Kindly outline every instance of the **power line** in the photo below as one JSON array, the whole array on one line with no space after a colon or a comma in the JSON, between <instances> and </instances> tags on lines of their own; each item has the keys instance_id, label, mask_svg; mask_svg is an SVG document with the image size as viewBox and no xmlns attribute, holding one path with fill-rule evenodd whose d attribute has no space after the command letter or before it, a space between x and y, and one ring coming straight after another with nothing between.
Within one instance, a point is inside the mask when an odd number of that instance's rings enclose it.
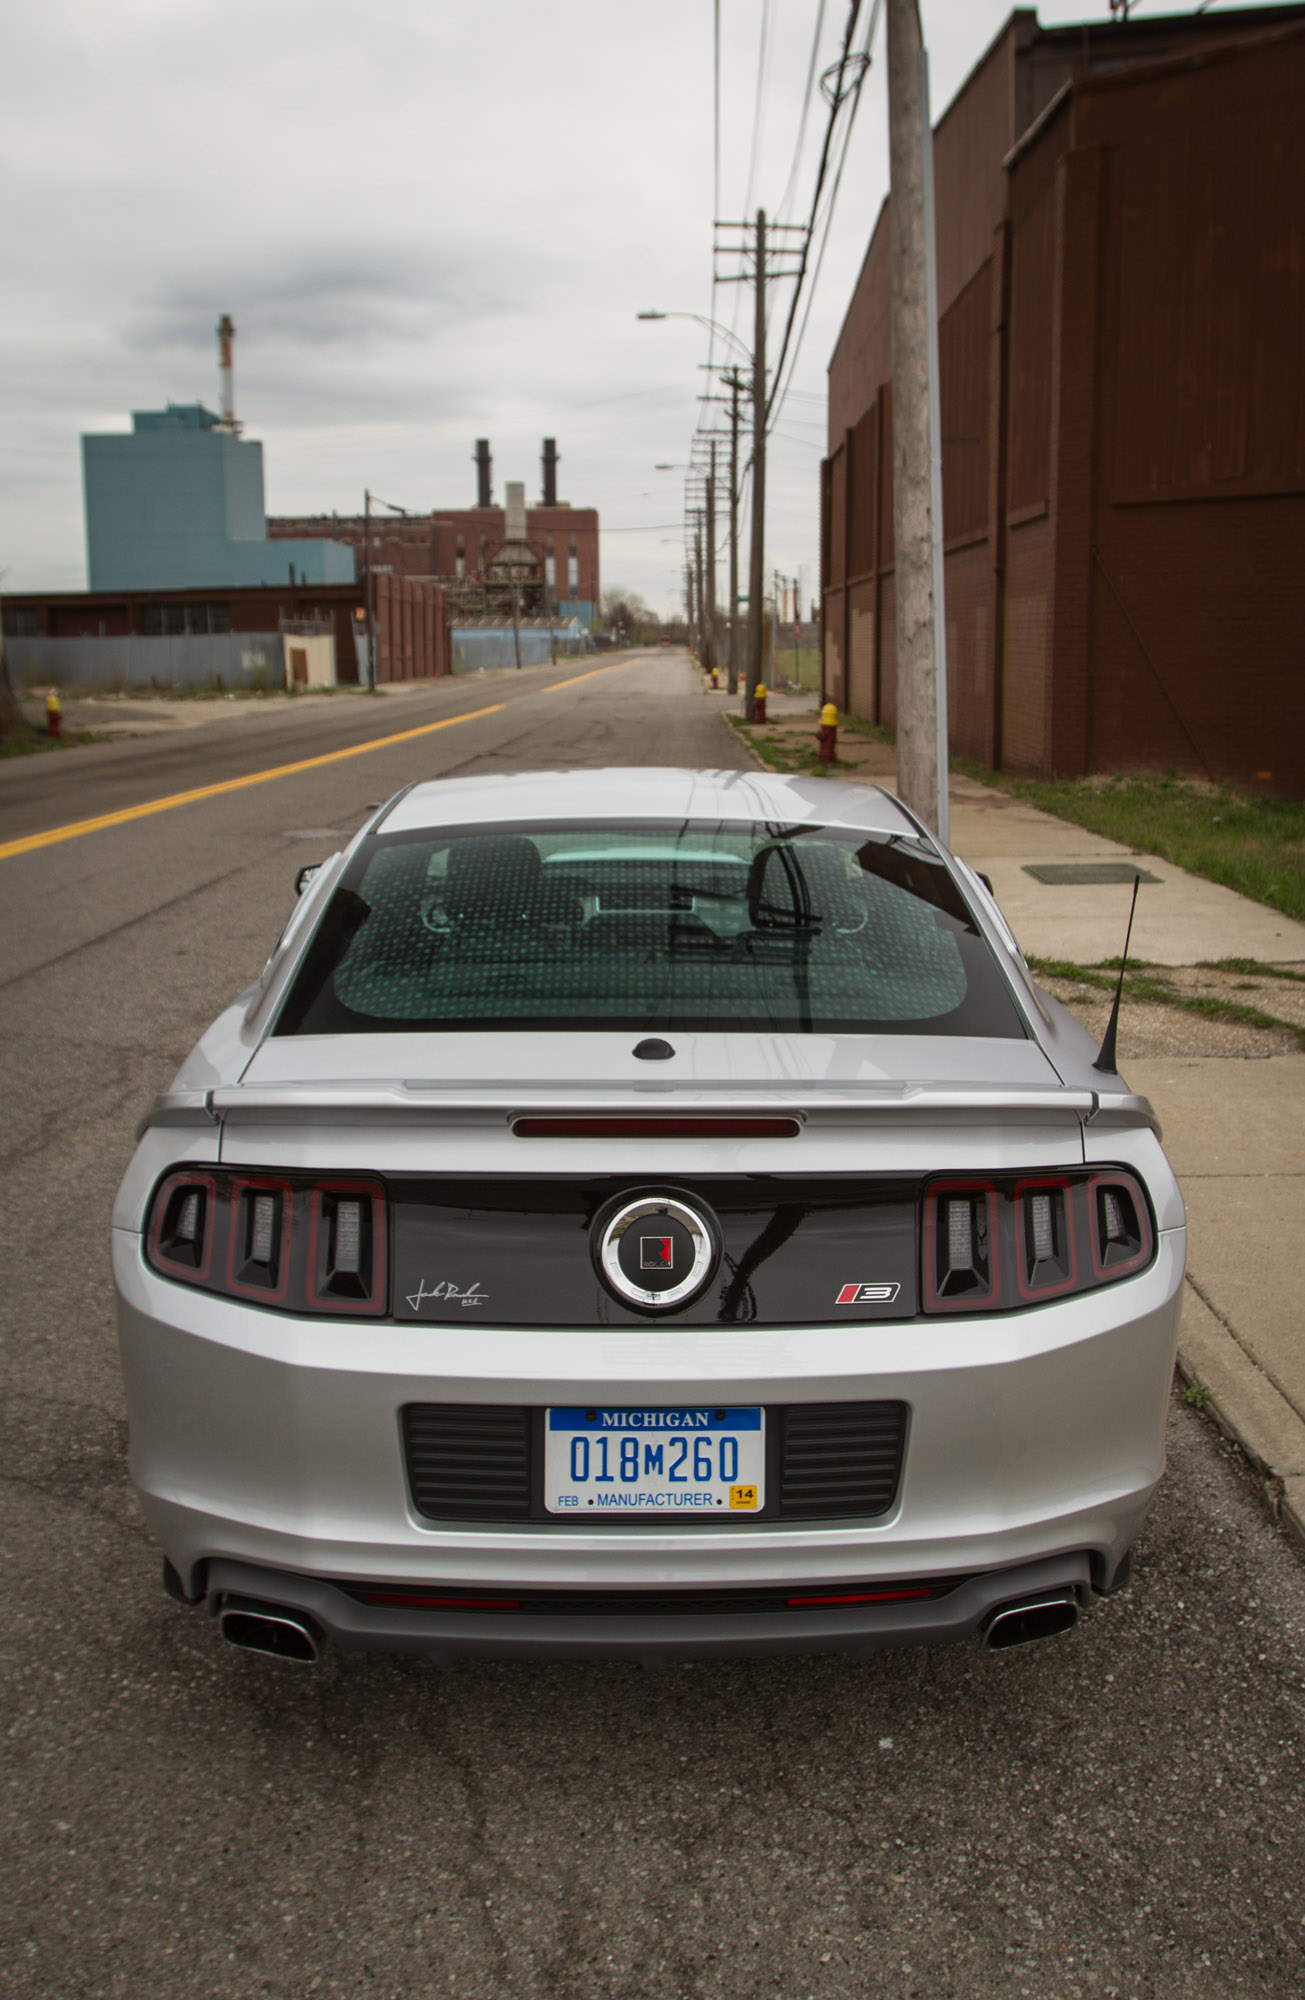
<instances>
[{"instance_id":1,"label":"power line","mask_svg":"<svg viewBox=\"0 0 1305 2000\"><path fill-rule=\"evenodd\" d=\"M778 368L768 408L774 412L771 421L777 421L790 390L810 316L829 239L840 185L849 150L852 133L882 0L874 0L863 52L865 59L850 90L851 106L845 125L840 155L825 210L824 228L801 323L789 368L787 380L781 383ZM812 229L816 226L813 208ZM795 291L794 308L798 300Z\"/></svg>"},{"instance_id":2,"label":"power line","mask_svg":"<svg viewBox=\"0 0 1305 2000\"><path fill-rule=\"evenodd\" d=\"M822 91L829 77L834 77L833 87L826 92L830 109L811 202L810 217L802 244L797 281L791 298L789 312L775 367L774 386L767 407L768 422L772 408L777 412L777 397L805 279L812 236L815 227L836 127L843 104L851 97L854 111L862 78L869 61L869 44L878 15L880 0L876 0L871 10L869 34L864 52L853 58L852 44L860 11L860 0L851 0L840 56L821 78ZM848 79L848 63L853 64L854 78ZM845 144L839 163L847 155ZM850 131L850 116L846 127Z\"/></svg>"},{"instance_id":3,"label":"power line","mask_svg":"<svg viewBox=\"0 0 1305 2000\"><path fill-rule=\"evenodd\" d=\"M764 90L771 17L770 0L763 0L763 7L760 33L751 148L745 198L741 213L746 216L751 212L753 193L761 134L764 124Z\"/></svg>"},{"instance_id":4,"label":"power line","mask_svg":"<svg viewBox=\"0 0 1305 2000\"><path fill-rule=\"evenodd\" d=\"M819 0L804 92L796 144L788 181L776 212L781 218L786 214L789 201L794 190L801 161L809 110L813 95L813 86L825 11L826 0Z\"/></svg>"}]
</instances>

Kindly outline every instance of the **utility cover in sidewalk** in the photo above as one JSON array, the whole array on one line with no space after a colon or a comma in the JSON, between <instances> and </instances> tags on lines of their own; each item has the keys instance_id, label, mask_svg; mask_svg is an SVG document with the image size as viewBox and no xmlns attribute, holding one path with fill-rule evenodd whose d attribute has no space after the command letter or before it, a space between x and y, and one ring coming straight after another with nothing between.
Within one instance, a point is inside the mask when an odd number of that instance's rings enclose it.
<instances>
[{"instance_id":1,"label":"utility cover in sidewalk","mask_svg":"<svg viewBox=\"0 0 1305 2000\"><path fill-rule=\"evenodd\" d=\"M1025 864L1023 871L1042 883L1052 885L1090 885L1131 884L1135 876L1143 883L1156 884L1162 880L1153 874L1128 862L1087 862L1083 863L1067 863Z\"/></svg>"}]
</instances>

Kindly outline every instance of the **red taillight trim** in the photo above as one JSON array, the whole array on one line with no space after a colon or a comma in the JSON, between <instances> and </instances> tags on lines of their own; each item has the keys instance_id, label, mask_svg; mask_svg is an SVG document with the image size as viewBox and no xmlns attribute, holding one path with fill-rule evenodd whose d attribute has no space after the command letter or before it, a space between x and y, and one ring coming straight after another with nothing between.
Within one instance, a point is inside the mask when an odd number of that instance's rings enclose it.
<instances>
[{"instance_id":1,"label":"red taillight trim","mask_svg":"<svg viewBox=\"0 0 1305 2000\"><path fill-rule=\"evenodd\" d=\"M148 1242L149 1262L170 1278L194 1284L205 1284L209 1278L216 1227L217 1186L215 1177L209 1173L181 1171L171 1174L161 1184L154 1195ZM160 1250L161 1228L172 1193L182 1186L202 1188L206 1195L203 1255L200 1264L193 1266L176 1264Z\"/></svg>"},{"instance_id":2,"label":"red taillight trim","mask_svg":"<svg viewBox=\"0 0 1305 2000\"><path fill-rule=\"evenodd\" d=\"M515 1136L544 1138L573 1137L664 1138L791 1138L800 1135L802 1125L797 1118L733 1117L524 1117L515 1118L512 1128Z\"/></svg>"},{"instance_id":3,"label":"red taillight trim","mask_svg":"<svg viewBox=\"0 0 1305 2000\"><path fill-rule=\"evenodd\" d=\"M896 1602L933 1598L937 1593L932 1586L893 1591L788 1596L786 1602L789 1607L809 1607L851 1605L867 1603Z\"/></svg>"},{"instance_id":4,"label":"red taillight trim","mask_svg":"<svg viewBox=\"0 0 1305 2000\"><path fill-rule=\"evenodd\" d=\"M520 1601L516 1599L476 1598L454 1596L401 1593L367 1592L365 1598L366 1603L403 1608L433 1608L500 1611L520 1609Z\"/></svg>"},{"instance_id":5,"label":"red taillight trim","mask_svg":"<svg viewBox=\"0 0 1305 2000\"><path fill-rule=\"evenodd\" d=\"M387 1222L384 1190L377 1181L347 1181L325 1178L312 1187L310 1194L309 1230L305 1276L305 1297L311 1310L361 1316L384 1315L387 1302ZM316 1287L317 1253L322 1217L323 1196L369 1196L372 1208L372 1255L371 1292L367 1301L319 1294Z\"/></svg>"},{"instance_id":6,"label":"red taillight trim","mask_svg":"<svg viewBox=\"0 0 1305 2000\"><path fill-rule=\"evenodd\" d=\"M290 1276L294 1189L289 1181L272 1177L245 1176L233 1178L228 1199L226 1276L228 1290L236 1297L273 1305L283 1302L288 1290ZM279 1280L275 1288L246 1284L235 1276L238 1220L242 1195L250 1189L277 1192L282 1196Z\"/></svg>"},{"instance_id":7,"label":"red taillight trim","mask_svg":"<svg viewBox=\"0 0 1305 2000\"><path fill-rule=\"evenodd\" d=\"M1021 1298L1030 1303L1063 1295L1078 1286L1078 1233L1074 1215L1073 1184L1067 1176L1031 1177L1016 1183L1013 1200L1016 1241L1016 1276ZM1023 1202L1027 1194L1058 1189L1062 1193L1069 1254L1069 1277L1052 1285L1032 1286L1025 1276L1025 1226Z\"/></svg>"},{"instance_id":8,"label":"red taillight trim","mask_svg":"<svg viewBox=\"0 0 1305 2000\"><path fill-rule=\"evenodd\" d=\"M992 1309L1000 1304L1001 1280L998 1191L990 1180L975 1178L934 1182L926 1189L923 1237L923 1295L925 1310L935 1312L962 1312ZM987 1202L990 1267L989 1287L985 1293L972 1293L946 1299L937 1293L937 1214L939 1197L949 1194L975 1197L985 1194Z\"/></svg>"}]
</instances>

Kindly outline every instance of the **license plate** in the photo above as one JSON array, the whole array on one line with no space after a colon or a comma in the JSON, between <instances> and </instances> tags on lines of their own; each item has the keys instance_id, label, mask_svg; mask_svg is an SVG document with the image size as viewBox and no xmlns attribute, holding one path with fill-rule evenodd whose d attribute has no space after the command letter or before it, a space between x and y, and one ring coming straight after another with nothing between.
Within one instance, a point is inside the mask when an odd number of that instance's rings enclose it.
<instances>
[{"instance_id":1,"label":"license plate","mask_svg":"<svg viewBox=\"0 0 1305 2000\"><path fill-rule=\"evenodd\" d=\"M711 1513L737 1518L758 1512L764 1504L764 1411L760 1408L681 1407L652 1409L610 1408L552 1408L546 1412L545 1505L550 1514L649 1512L701 1516Z\"/></svg>"}]
</instances>

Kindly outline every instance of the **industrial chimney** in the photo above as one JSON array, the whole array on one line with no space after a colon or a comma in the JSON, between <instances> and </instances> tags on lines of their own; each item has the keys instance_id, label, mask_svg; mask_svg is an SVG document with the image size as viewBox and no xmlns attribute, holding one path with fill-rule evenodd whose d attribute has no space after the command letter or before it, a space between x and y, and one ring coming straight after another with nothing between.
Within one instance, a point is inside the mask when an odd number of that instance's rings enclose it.
<instances>
[{"instance_id":1,"label":"industrial chimney","mask_svg":"<svg viewBox=\"0 0 1305 2000\"><path fill-rule=\"evenodd\" d=\"M240 427L236 420L234 406L234 384L233 349L236 330L229 314L223 314L216 328L219 345L219 382L221 422L224 428L238 433Z\"/></svg>"},{"instance_id":2,"label":"industrial chimney","mask_svg":"<svg viewBox=\"0 0 1305 2000\"><path fill-rule=\"evenodd\" d=\"M492 462L489 439L478 439L476 443L475 458L477 467L478 507L485 508L492 506L492 486L491 482Z\"/></svg>"},{"instance_id":3,"label":"industrial chimney","mask_svg":"<svg viewBox=\"0 0 1305 2000\"><path fill-rule=\"evenodd\" d=\"M543 441L542 463L543 479L543 506L548 507L557 506L557 472L558 456L555 439L546 437Z\"/></svg>"}]
</instances>

